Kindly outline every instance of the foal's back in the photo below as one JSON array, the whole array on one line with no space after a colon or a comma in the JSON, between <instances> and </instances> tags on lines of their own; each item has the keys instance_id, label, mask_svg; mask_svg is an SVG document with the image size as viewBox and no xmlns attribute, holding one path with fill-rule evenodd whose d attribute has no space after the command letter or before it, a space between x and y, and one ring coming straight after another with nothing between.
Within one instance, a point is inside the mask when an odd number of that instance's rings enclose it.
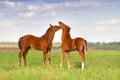
<instances>
[{"instance_id":1,"label":"foal's back","mask_svg":"<svg viewBox=\"0 0 120 80\"><path fill-rule=\"evenodd\" d=\"M21 46L25 48L30 47L35 49L40 50L42 49L42 45L46 43L44 43L45 41L42 37L38 37L28 34L30 35L26 35L20 38L20 44L23 44Z\"/></svg>"}]
</instances>

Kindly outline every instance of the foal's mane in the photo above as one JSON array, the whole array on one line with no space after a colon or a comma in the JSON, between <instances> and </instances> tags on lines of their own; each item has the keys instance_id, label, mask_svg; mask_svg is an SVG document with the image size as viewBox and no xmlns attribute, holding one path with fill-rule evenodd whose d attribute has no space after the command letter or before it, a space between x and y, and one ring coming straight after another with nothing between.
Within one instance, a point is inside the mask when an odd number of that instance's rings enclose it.
<instances>
[{"instance_id":1,"label":"foal's mane","mask_svg":"<svg viewBox=\"0 0 120 80\"><path fill-rule=\"evenodd\" d=\"M51 28L52 27L49 27L43 36L40 37L43 37L48 33Z\"/></svg>"}]
</instances>

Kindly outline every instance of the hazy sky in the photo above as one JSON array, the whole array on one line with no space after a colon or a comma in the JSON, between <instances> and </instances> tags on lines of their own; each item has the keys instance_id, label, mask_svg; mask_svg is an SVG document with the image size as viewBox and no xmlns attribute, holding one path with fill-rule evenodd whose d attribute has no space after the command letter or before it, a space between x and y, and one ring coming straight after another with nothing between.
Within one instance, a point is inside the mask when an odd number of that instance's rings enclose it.
<instances>
[{"instance_id":1,"label":"hazy sky","mask_svg":"<svg viewBox=\"0 0 120 80\"><path fill-rule=\"evenodd\" d=\"M0 0L0 41L15 41L17 42L19 38L20 37L27 34L31 34L37 36L42 36L46 31L49 27L49 24L56 25L58 25L58 21L63 21L63 22L71 27L71 31L70 33L72 38L79 37L77 36L85 38L87 41L92 42L99 42L97 41L103 42L101 41L107 42L120 41L120 0ZM54 42L60 42L61 40L61 30L59 30L56 34L54 38Z\"/></svg>"}]
</instances>

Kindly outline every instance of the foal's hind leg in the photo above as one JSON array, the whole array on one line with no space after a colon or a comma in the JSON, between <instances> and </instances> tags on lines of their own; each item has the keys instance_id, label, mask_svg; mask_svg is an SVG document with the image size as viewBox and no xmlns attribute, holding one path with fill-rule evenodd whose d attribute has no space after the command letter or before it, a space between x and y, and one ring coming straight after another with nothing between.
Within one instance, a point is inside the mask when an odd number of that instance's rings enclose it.
<instances>
[{"instance_id":1,"label":"foal's hind leg","mask_svg":"<svg viewBox=\"0 0 120 80\"><path fill-rule=\"evenodd\" d=\"M26 66L26 56L28 52L29 48L26 48L28 49L24 52L23 57L24 62L24 66Z\"/></svg>"},{"instance_id":2,"label":"foal's hind leg","mask_svg":"<svg viewBox=\"0 0 120 80\"><path fill-rule=\"evenodd\" d=\"M84 69L85 61L85 57L84 52L79 52L82 62L82 65L81 69L83 70Z\"/></svg>"},{"instance_id":3,"label":"foal's hind leg","mask_svg":"<svg viewBox=\"0 0 120 80\"><path fill-rule=\"evenodd\" d=\"M18 65L20 68L21 64L21 57L23 56L24 52L22 49L19 54Z\"/></svg>"},{"instance_id":4,"label":"foal's hind leg","mask_svg":"<svg viewBox=\"0 0 120 80\"><path fill-rule=\"evenodd\" d=\"M20 68L21 64L21 58L22 56L21 55L22 51L20 51L19 54L18 65Z\"/></svg>"}]
</instances>

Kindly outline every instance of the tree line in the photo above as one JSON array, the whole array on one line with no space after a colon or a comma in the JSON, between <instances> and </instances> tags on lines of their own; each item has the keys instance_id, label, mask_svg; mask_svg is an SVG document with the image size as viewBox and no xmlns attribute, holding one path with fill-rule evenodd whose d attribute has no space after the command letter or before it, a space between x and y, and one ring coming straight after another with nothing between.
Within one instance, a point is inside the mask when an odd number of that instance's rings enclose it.
<instances>
[{"instance_id":1,"label":"tree line","mask_svg":"<svg viewBox=\"0 0 120 80\"><path fill-rule=\"evenodd\" d=\"M88 49L91 50L120 50L120 42L88 42ZM61 48L61 43L59 42L55 43L53 43L53 49L56 49L57 50Z\"/></svg>"},{"instance_id":2,"label":"tree line","mask_svg":"<svg viewBox=\"0 0 120 80\"><path fill-rule=\"evenodd\" d=\"M89 41L88 46L89 49L100 50L120 50L120 42L90 42Z\"/></svg>"}]
</instances>

